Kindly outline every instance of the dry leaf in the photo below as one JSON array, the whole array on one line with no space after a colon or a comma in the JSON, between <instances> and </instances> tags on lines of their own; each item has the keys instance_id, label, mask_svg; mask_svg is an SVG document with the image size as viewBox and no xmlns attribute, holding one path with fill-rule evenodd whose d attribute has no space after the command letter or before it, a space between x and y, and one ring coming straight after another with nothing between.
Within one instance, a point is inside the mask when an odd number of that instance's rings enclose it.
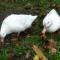
<instances>
[{"instance_id":1,"label":"dry leaf","mask_svg":"<svg viewBox=\"0 0 60 60\"><path fill-rule=\"evenodd\" d=\"M34 60L39 60L39 56L37 55L35 55L33 59Z\"/></svg>"},{"instance_id":2,"label":"dry leaf","mask_svg":"<svg viewBox=\"0 0 60 60\"><path fill-rule=\"evenodd\" d=\"M41 60L48 60L44 55L42 51L35 45L33 45L32 49L33 47L33 49Z\"/></svg>"},{"instance_id":3,"label":"dry leaf","mask_svg":"<svg viewBox=\"0 0 60 60\"><path fill-rule=\"evenodd\" d=\"M51 53L52 55L56 54L57 50L54 48L51 49Z\"/></svg>"},{"instance_id":4,"label":"dry leaf","mask_svg":"<svg viewBox=\"0 0 60 60\"><path fill-rule=\"evenodd\" d=\"M49 49L56 48L57 43L54 39L50 39L46 41L44 47L46 48L44 49Z\"/></svg>"}]
</instances>

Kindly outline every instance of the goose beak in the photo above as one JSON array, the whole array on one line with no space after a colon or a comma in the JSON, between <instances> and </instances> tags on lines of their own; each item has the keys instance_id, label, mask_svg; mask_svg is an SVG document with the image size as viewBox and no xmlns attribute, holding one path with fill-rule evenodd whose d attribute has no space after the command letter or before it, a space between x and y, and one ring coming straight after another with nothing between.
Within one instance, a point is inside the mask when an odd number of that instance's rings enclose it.
<instances>
[{"instance_id":1,"label":"goose beak","mask_svg":"<svg viewBox=\"0 0 60 60\"><path fill-rule=\"evenodd\" d=\"M47 30L47 28L45 26L42 31L43 34L45 34Z\"/></svg>"},{"instance_id":2,"label":"goose beak","mask_svg":"<svg viewBox=\"0 0 60 60\"><path fill-rule=\"evenodd\" d=\"M47 30L45 27L44 27L40 35L41 38L45 40L47 38L45 34Z\"/></svg>"}]
</instances>

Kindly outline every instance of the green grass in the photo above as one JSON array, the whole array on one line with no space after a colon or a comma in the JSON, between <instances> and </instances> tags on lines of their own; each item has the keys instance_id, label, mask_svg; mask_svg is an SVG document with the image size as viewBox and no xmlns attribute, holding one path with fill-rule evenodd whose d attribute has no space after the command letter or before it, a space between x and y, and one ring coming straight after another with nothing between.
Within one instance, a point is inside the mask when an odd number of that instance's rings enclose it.
<instances>
[{"instance_id":1,"label":"green grass","mask_svg":"<svg viewBox=\"0 0 60 60\"><path fill-rule=\"evenodd\" d=\"M35 25L30 28L30 29L25 32L30 33L36 34L34 36L30 38L31 37L27 37L19 39L20 40L19 43L20 41L22 45L16 46L16 44L13 44L12 42L10 43L9 41L10 45L0 48L0 60L8 60L9 55L10 53L14 53L18 56L22 54L27 53L27 52L29 49L34 57L35 53L32 49L31 46L30 46L26 43L31 43L39 46L40 48L40 45L43 49L43 43L44 43L40 38L39 36L38 36L43 27L42 25L42 21L45 16L50 10L54 8L55 9L60 12L60 0L51 0L50 2L47 0L16 0L14 3L10 2L0 2L0 14L2 17L3 19L3 15L9 14L9 12L10 10L13 14L13 11L17 11L16 14L18 11L21 12L28 14L35 14L33 15L37 14L38 16L37 20L35 21ZM49 52L50 51L45 52L47 51L43 51L46 56L51 60L60 60L60 35L56 35L54 36L47 33L47 37L50 39L51 38L55 39L56 42L57 40L57 53L56 54L52 56ZM51 7L50 4L51 3L53 4L51 5L56 4L57 4L58 8L54 7Z\"/></svg>"},{"instance_id":2,"label":"green grass","mask_svg":"<svg viewBox=\"0 0 60 60\"><path fill-rule=\"evenodd\" d=\"M44 42L42 41L38 35L34 35L33 37L29 37L21 38L19 42L21 42L21 45L16 46L16 44L12 44L12 42L10 46L4 47L0 49L0 59L3 60L8 60L9 55L12 51L12 54L14 52L18 57L20 53L21 54L27 53L27 52L29 49L32 53L32 55L35 55L35 53L32 48L32 47L27 44L30 43L37 45L38 47L42 47L43 49L43 46ZM59 35L56 35L54 39L57 41L57 53L54 55L50 55L52 54L48 52L50 51L43 51L44 53L47 57L48 58L51 60L60 60L60 40L58 39L60 39ZM47 34L50 36L47 38L51 38L50 34ZM53 56L53 57L52 58L52 56Z\"/></svg>"}]
</instances>

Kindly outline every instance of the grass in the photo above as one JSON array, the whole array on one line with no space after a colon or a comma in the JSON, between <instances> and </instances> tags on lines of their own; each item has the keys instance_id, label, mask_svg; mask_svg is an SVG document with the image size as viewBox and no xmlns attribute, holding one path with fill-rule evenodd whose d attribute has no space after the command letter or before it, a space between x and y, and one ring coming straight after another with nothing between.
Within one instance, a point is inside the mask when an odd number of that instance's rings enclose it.
<instances>
[{"instance_id":1,"label":"grass","mask_svg":"<svg viewBox=\"0 0 60 60\"><path fill-rule=\"evenodd\" d=\"M17 59L18 60L22 57L20 56L22 56L27 53L28 50L29 52L29 49L34 57L35 53L31 47L31 46L27 44L29 43L31 43L39 46L38 47L42 46L40 47L44 48L43 47L44 42L40 39L39 34L42 29L43 25L42 27L42 21L45 16L47 13L48 12L53 8L60 12L60 7L59 9L60 5L60 0L52 0L54 1L51 0L50 2L47 0L36 0L38 1L34 0L15 0L17 1L13 3L9 2L0 2L0 15L2 18L0 18L0 20L4 20L3 19L3 16L6 15L13 13L18 13L16 12L30 14L35 14L33 15L37 14L38 16L37 20L35 21L35 25L31 27L32 28L26 31L29 33L31 33L36 34L32 37L30 37L20 38L18 42L16 43L17 42L12 43L14 42L9 42L9 44L4 46L5 47L1 47L0 50L0 60L10 60L7 58L11 55L9 54L16 55L13 57L17 57L13 60ZM49 54L49 51L45 51L43 50L44 53L47 57L48 58L51 60L60 60L60 35L58 34L53 36L53 35L47 33L47 37L50 39L51 38L55 39L56 42L57 40L57 53L56 54L52 56L50 52ZM51 4L52 5L57 4L58 7L53 7L49 5Z\"/></svg>"},{"instance_id":2,"label":"grass","mask_svg":"<svg viewBox=\"0 0 60 60\"><path fill-rule=\"evenodd\" d=\"M11 43L11 45L6 47L6 46L0 49L0 59L3 60L8 60L9 54L12 53L17 55L18 56L22 54L24 55L24 53L28 53L26 52L30 50L33 56L35 55L35 53L31 47L31 46L27 44L30 43L31 43L42 47L43 49L43 44L45 44L43 42L38 35L34 35L33 37L28 37L22 38L18 41L22 43L19 45ZM56 35L54 39L57 41L57 53L54 55L50 55L52 54L48 52L50 51L45 51L43 50L44 54L46 55L48 59L53 60L60 60L60 42L59 44L60 40L58 39L60 39L59 35ZM52 36L47 37L50 38ZM49 34L48 33L48 35L49 35ZM53 57L52 58L52 56L53 56ZM18 59L18 58L17 57L17 59Z\"/></svg>"}]
</instances>

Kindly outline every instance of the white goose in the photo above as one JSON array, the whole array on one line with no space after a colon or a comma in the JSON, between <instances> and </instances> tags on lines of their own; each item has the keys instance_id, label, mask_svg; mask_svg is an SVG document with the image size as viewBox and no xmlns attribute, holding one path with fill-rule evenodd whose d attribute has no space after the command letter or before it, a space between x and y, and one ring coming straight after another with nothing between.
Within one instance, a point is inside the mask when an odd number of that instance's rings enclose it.
<instances>
[{"instance_id":1,"label":"white goose","mask_svg":"<svg viewBox=\"0 0 60 60\"><path fill-rule=\"evenodd\" d=\"M45 36L45 32L47 31L50 32L54 32L58 30L60 27L60 17L54 9L52 9L45 17L43 20L43 24L44 28L43 28L42 32Z\"/></svg>"},{"instance_id":2,"label":"white goose","mask_svg":"<svg viewBox=\"0 0 60 60\"><path fill-rule=\"evenodd\" d=\"M23 31L28 28L31 27L32 23L34 22L37 17L37 16L28 15L20 14L19 15L15 14L12 14L10 15L3 20L1 27L0 34L1 42L3 42L4 38L6 35L11 33L14 32L21 33L19 32Z\"/></svg>"}]
</instances>

